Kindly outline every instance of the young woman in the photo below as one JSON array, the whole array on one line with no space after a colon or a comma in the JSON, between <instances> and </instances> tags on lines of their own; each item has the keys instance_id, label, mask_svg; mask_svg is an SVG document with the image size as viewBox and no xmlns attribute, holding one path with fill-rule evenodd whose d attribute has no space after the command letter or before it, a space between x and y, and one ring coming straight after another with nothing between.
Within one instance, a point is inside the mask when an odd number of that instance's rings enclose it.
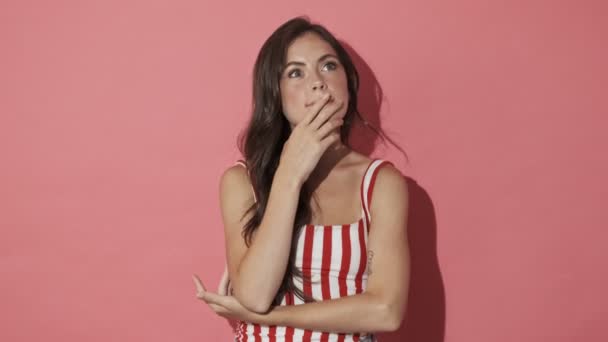
<instances>
[{"instance_id":1,"label":"young woman","mask_svg":"<svg viewBox=\"0 0 608 342\"><path fill-rule=\"evenodd\" d=\"M245 158L223 172L220 183L220 200L226 240L227 268L217 293L207 292L197 275L193 278L200 297L219 315L235 322L235 341L378 341L374 333L399 329L404 315L409 284L409 254L406 227L408 207L408 187L403 175L389 161L369 158L352 150L347 143L353 119L365 120L357 110L358 74L347 52L328 30L303 18L295 18L281 25L265 42L256 60L253 78L253 112L251 120L238 145Z\"/></svg>"}]
</instances>

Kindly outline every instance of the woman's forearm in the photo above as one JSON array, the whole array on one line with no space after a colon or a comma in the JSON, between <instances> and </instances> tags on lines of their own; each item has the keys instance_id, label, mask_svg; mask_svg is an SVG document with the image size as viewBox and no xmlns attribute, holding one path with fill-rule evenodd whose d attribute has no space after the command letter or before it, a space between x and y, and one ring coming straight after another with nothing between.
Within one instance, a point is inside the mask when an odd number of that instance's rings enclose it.
<instances>
[{"instance_id":1,"label":"woman's forearm","mask_svg":"<svg viewBox=\"0 0 608 342\"><path fill-rule=\"evenodd\" d=\"M256 312L267 312L284 276L290 251L293 227L300 192L301 184L288 174L285 170L279 169L276 173L272 184L268 202L262 221L256 232L251 245L243 257L237 270L237 274L233 277L235 294L244 305Z\"/></svg>"},{"instance_id":2,"label":"woman's forearm","mask_svg":"<svg viewBox=\"0 0 608 342\"><path fill-rule=\"evenodd\" d=\"M387 305L378 300L373 294L364 292L360 294L334 299L297 305L280 306L274 307L268 314L256 314L253 319L253 323L268 325L286 326L317 331L341 333L350 333L365 332L369 333L396 330L401 323L401 318L396 318Z\"/></svg>"}]
</instances>

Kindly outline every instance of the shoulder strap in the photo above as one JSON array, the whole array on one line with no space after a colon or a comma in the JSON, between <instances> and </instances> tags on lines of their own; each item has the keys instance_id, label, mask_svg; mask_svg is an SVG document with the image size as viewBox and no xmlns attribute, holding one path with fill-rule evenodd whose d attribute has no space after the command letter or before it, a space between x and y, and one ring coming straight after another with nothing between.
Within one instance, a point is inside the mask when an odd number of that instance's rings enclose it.
<instances>
[{"instance_id":1,"label":"shoulder strap","mask_svg":"<svg viewBox=\"0 0 608 342\"><path fill-rule=\"evenodd\" d=\"M380 159L374 159L370 164L367 169L364 175L361 186L361 199L363 204L365 216L369 227L369 224L371 221L370 209L374 185L376 180L377 174L380 168L385 165L392 165L392 163L388 161Z\"/></svg>"},{"instance_id":2,"label":"shoulder strap","mask_svg":"<svg viewBox=\"0 0 608 342\"><path fill-rule=\"evenodd\" d=\"M245 161L240 159L236 161L234 165L238 165L236 164L243 166L246 170L249 177L250 175L249 170L247 166ZM254 202L257 202L257 200L255 192L253 186L252 187L252 191L254 199Z\"/></svg>"}]
</instances>

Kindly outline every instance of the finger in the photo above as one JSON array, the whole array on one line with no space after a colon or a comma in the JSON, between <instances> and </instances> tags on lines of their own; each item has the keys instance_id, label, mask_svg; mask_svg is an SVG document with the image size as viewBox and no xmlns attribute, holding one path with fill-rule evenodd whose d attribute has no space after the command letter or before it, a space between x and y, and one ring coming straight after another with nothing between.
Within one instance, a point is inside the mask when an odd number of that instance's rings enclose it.
<instances>
[{"instance_id":1,"label":"finger","mask_svg":"<svg viewBox=\"0 0 608 342\"><path fill-rule=\"evenodd\" d=\"M304 123L308 125L309 124L314 120L317 115L321 110L328 102L331 97L329 93L324 93L310 108L309 106L309 110L307 114L302 121Z\"/></svg>"},{"instance_id":2,"label":"finger","mask_svg":"<svg viewBox=\"0 0 608 342\"><path fill-rule=\"evenodd\" d=\"M206 289L203 283L196 274L194 274L192 275L197 291L199 292L204 291L202 292L206 292Z\"/></svg>"},{"instance_id":3,"label":"finger","mask_svg":"<svg viewBox=\"0 0 608 342\"><path fill-rule=\"evenodd\" d=\"M218 283L218 288L217 292L222 295L226 295L229 281L229 279L227 267L225 267L224 271L221 278L219 285Z\"/></svg>"},{"instance_id":4,"label":"finger","mask_svg":"<svg viewBox=\"0 0 608 342\"><path fill-rule=\"evenodd\" d=\"M203 300L209 304L221 305L222 306L226 305L225 300L225 296L222 296L208 291L204 293L204 298Z\"/></svg>"},{"instance_id":5,"label":"finger","mask_svg":"<svg viewBox=\"0 0 608 342\"><path fill-rule=\"evenodd\" d=\"M218 294L223 295L227 295L227 286L226 281L223 280L218 286L217 291Z\"/></svg>"},{"instance_id":6,"label":"finger","mask_svg":"<svg viewBox=\"0 0 608 342\"><path fill-rule=\"evenodd\" d=\"M328 136L321 140L321 147L324 151L325 150L334 143L340 139L340 135L339 132L332 132L332 133L328 135Z\"/></svg>"},{"instance_id":7,"label":"finger","mask_svg":"<svg viewBox=\"0 0 608 342\"><path fill-rule=\"evenodd\" d=\"M228 310L224 307L220 305L207 303L208 306L217 314L221 316L223 316L227 314L228 312Z\"/></svg>"},{"instance_id":8,"label":"finger","mask_svg":"<svg viewBox=\"0 0 608 342\"><path fill-rule=\"evenodd\" d=\"M339 127L343 124L343 119L339 118L333 118L329 120L324 124L317 130L317 135L320 140L322 140L323 139L335 129Z\"/></svg>"},{"instance_id":9,"label":"finger","mask_svg":"<svg viewBox=\"0 0 608 342\"><path fill-rule=\"evenodd\" d=\"M317 130L329 120L330 120L333 115L342 109L344 102L342 101L336 101L325 106L317 116L313 120L308 126L316 130Z\"/></svg>"},{"instance_id":10,"label":"finger","mask_svg":"<svg viewBox=\"0 0 608 342\"><path fill-rule=\"evenodd\" d=\"M214 304L208 304L215 312L219 314L219 313L223 313L227 310L221 306Z\"/></svg>"}]
</instances>

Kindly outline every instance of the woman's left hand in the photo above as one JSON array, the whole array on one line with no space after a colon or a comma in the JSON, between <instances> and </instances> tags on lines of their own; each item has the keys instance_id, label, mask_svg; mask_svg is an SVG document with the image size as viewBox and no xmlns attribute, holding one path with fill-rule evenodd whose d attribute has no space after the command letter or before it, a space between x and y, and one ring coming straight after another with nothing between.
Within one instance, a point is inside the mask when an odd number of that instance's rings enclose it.
<instances>
[{"instance_id":1,"label":"woman's left hand","mask_svg":"<svg viewBox=\"0 0 608 342\"><path fill-rule=\"evenodd\" d=\"M250 311L241 305L235 297L227 295L221 295L207 291L204 285L197 275L194 273L193 278L197 292L196 296L207 304L216 314L225 318L249 322L255 322L259 315L254 312Z\"/></svg>"}]
</instances>

